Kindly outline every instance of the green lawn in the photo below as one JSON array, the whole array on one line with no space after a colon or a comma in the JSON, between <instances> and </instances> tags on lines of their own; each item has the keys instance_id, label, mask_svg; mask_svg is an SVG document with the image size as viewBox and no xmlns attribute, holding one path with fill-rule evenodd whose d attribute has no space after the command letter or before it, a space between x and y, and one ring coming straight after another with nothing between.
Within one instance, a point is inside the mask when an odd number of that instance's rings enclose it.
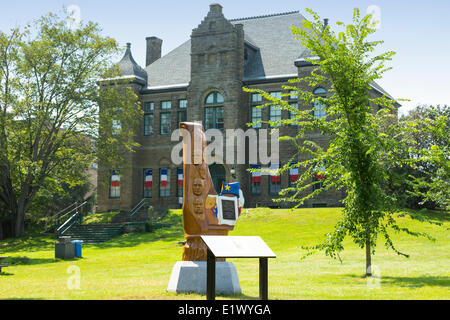
<instances>
[{"instance_id":1,"label":"green lawn","mask_svg":"<svg viewBox=\"0 0 450 320\"><path fill-rule=\"evenodd\" d=\"M319 253L301 261L300 256L304 253L299 246L315 244L332 229L341 209L323 208L317 209L282 210L252 209L241 217L232 235L260 235L278 256L269 261L269 298L274 299L450 299L450 214L427 213L435 220L444 223L444 227L418 222L408 217L399 218L402 225L427 232L438 240L435 242L402 234L393 236L396 246L402 251L410 254L410 258L405 258L385 249L381 241L373 261L381 278L367 280L362 277L365 268L364 251L358 248L348 239L345 244L345 251L341 254L342 264ZM83 246L83 258L71 261L54 260L54 239L47 237L36 237L4 241L0 241L0 256L26 257L30 260L13 259L14 265L4 269L4 273L0 275L0 299L206 299L200 295L180 295L165 292L174 262L181 260L183 234L180 211L172 211L162 222L171 223L173 227L157 229L151 233L124 235L104 244ZM236 265L243 293L238 299L258 299L258 263L256 259L229 259ZM68 290L68 281L73 274L69 273L71 265L79 268L81 279L80 290ZM218 299L230 298L219 295Z\"/></svg>"}]
</instances>

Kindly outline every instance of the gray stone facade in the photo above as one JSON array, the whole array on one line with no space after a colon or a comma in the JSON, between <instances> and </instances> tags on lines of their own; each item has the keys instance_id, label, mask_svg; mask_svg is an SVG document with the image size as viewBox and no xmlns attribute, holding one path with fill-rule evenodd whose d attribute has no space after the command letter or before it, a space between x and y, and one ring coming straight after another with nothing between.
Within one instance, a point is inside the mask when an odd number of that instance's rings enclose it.
<instances>
[{"instance_id":1,"label":"gray stone facade","mask_svg":"<svg viewBox=\"0 0 450 320\"><path fill-rule=\"evenodd\" d=\"M155 37L147 38L147 61L145 81L141 68L132 60L130 47L121 63L124 77L129 77L141 101L153 131L149 134L148 122L142 121L135 140L142 146L129 156L130 170L121 171L120 198L110 198L108 183L113 168L105 168L99 163L98 186L98 212L113 210L129 210L144 198L144 169L151 169L153 173L151 195L148 199L149 204L158 208L180 208L180 189L177 185L177 170L183 166L173 164L171 160L172 147L178 143L171 141L171 132L178 127L178 119L185 113L185 121L205 123L205 108L223 107L223 129L247 129L247 123L252 122L251 107L262 103L253 103L250 95L242 90L242 86L261 89L268 92L279 91L287 93L281 86L289 84L288 79L307 76L311 68L295 61L305 55L305 51L292 35L289 25L300 26L303 16L297 12L233 20L225 19L220 4L213 4L204 20L192 32L190 40L161 58L161 40ZM239 181L245 197L246 207L290 207L290 203L275 203L271 200L277 196L269 192L270 176L262 176L259 195L251 192L251 175L247 170L250 165L229 165L223 164L224 179L228 182ZM305 203L306 207L323 206L338 206L345 195L342 191L326 191L316 198ZM280 163L284 165L295 151L290 143L282 142L280 146ZM169 192L161 196L161 169L169 169ZM219 92L225 101L209 105L205 105L205 98L213 92ZM311 137L322 146L327 146L328 138L314 131ZM170 116L170 134L162 133L161 120ZM295 135L298 129L294 127L284 127L280 134ZM287 173L281 176L281 189L289 186L289 177ZM269 110L265 107L262 111L262 120L269 120ZM387 94L380 88L374 88L378 94ZM281 116L285 119L289 116L287 111L283 111ZM182 104L187 99L187 108ZM298 106L303 109L312 106ZM306 91L312 88L299 88ZM170 109L166 109L168 104L170 100ZM230 174L233 169L236 175ZM289 102L299 102L294 99Z\"/></svg>"}]
</instances>

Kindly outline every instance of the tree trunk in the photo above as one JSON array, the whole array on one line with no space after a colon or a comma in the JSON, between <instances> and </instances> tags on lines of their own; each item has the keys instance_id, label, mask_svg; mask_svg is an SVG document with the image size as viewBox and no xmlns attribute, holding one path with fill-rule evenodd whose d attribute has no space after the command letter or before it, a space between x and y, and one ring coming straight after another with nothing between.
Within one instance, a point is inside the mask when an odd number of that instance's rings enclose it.
<instances>
[{"instance_id":1,"label":"tree trunk","mask_svg":"<svg viewBox=\"0 0 450 320\"><path fill-rule=\"evenodd\" d=\"M3 240L3 225L1 221L0 222L0 240Z\"/></svg>"},{"instance_id":2,"label":"tree trunk","mask_svg":"<svg viewBox=\"0 0 450 320\"><path fill-rule=\"evenodd\" d=\"M366 276L372 276L372 272L371 265L372 265L371 260L371 249L370 242L368 239L366 242Z\"/></svg>"},{"instance_id":3,"label":"tree trunk","mask_svg":"<svg viewBox=\"0 0 450 320\"><path fill-rule=\"evenodd\" d=\"M25 234L24 225L24 221L26 208L25 203L26 202L21 199L19 199L19 204L18 202L17 210L15 215L16 219L15 224L15 238L20 237L24 235Z\"/></svg>"}]
</instances>

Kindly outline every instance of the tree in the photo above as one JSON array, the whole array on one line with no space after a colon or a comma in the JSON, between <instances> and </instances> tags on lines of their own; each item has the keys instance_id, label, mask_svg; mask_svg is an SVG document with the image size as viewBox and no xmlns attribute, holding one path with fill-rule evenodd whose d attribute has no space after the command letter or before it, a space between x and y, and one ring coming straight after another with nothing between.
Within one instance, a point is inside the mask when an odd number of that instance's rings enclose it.
<instances>
[{"instance_id":1,"label":"tree","mask_svg":"<svg viewBox=\"0 0 450 320\"><path fill-rule=\"evenodd\" d=\"M371 275L371 258L375 251L376 241L379 235L383 236L386 246L403 256L408 256L396 249L389 234L389 230L402 231L415 236L421 235L431 238L427 234L414 232L399 226L394 218L398 210L395 197L391 196L384 187L390 176L389 166L403 162L399 156L404 148L404 141L393 138L399 134L396 116L395 101L385 96L374 96L370 90L374 81L381 78L383 73L390 69L384 65L393 57L394 52L387 52L375 55L376 47L383 41L374 41L367 39L376 31L369 15L361 17L358 9L354 10L353 23L348 25L337 21L337 26L343 30L338 33L334 32L328 24L324 26L319 16L311 10L306 9L312 16L311 21L304 20L301 28L291 27L295 36L310 53L310 57L305 59L314 69L309 76L293 81L291 86L283 86L287 90L298 90L298 96L303 108L296 109L283 100L272 96L262 90L244 88L249 92L258 92L270 101L262 106L276 105L281 109L289 111L294 117L277 121L266 121L273 127L295 125L299 127L297 136L280 136L281 140L293 142L298 152L279 170L280 174L294 167L299 167L300 176L295 186L282 190L276 202L290 201L299 206L306 200L330 189L345 190L346 194L342 215L333 232L327 234L324 242L304 249L308 250L307 256L317 251L324 251L326 255L334 258L344 249L342 242L348 234L360 248L365 248L366 256L366 277ZM329 146L322 146L308 139L308 134L314 130L329 137ZM312 114L310 106L322 105L327 115L319 119ZM316 96L310 91L319 86L327 88L329 96ZM313 188L316 173L321 177L323 188ZM308 154L307 159L298 156ZM309 89L301 90L302 85Z\"/></svg>"},{"instance_id":2,"label":"tree","mask_svg":"<svg viewBox=\"0 0 450 320\"><path fill-rule=\"evenodd\" d=\"M422 199L418 205L430 204L434 207L438 207L444 210L450 210L450 108L446 105L442 106L419 106L412 110L406 115L401 118L401 125L407 128L405 138L408 145L408 156L410 160L410 174L408 174L410 189L408 193L414 196L418 196Z\"/></svg>"},{"instance_id":3,"label":"tree","mask_svg":"<svg viewBox=\"0 0 450 320\"><path fill-rule=\"evenodd\" d=\"M122 159L119 149L130 149L135 145L131 141L135 133L133 128L141 115L137 97L130 88L121 86L119 82L105 90L99 90L97 81L106 76L113 77L118 75L117 68L112 68L111 57L118 52L118 45L114 39L102 36L99 26L93 22L82 23L78 29L70 29L67 23L67 17L49 14L22 29L13 29L10 34L0 32L0 198L14 221L15 236L24 235L24 221L25 213L43 184L53 181L57 186L64 182L73 186L84 181L79 176L80 168L87 169L97 157L106 158L116 162ZM107 151L98 147L106 142L98 137L100 131L111 131L112 119L127 123L114 138L104 137L112 146ZM105 117L100 121L98 115L99 103L106 110L111 110L114 118Z\"/></svg>"}]
</instances>

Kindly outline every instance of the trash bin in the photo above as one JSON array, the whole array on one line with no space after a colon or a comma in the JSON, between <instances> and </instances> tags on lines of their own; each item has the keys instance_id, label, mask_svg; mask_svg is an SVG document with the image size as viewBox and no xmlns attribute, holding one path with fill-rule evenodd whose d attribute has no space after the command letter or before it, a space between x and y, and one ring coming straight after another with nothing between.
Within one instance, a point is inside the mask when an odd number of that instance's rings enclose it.
<instances>
[{"instance_id":1,"label":"trash bin","mask_svg":"<svg viewBox=\"0 0 450 320\"><path fill-rule=\"evenodd\" d=\"M75 240L71 242L74 243L75 249L75 257L81 258L82 256L82 245L83 241L81 240Z\"/></svg>"}]
</instances>

